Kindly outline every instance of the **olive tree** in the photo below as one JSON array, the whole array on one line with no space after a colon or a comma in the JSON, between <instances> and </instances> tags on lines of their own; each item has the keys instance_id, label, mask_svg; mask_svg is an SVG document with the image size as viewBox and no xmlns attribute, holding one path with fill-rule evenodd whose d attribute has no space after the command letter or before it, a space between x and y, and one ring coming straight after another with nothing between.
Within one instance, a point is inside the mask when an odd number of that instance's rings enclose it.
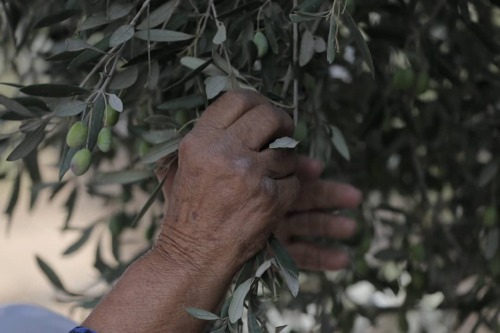
<instances>
[{"instance_id":1,"label":"olive tree","mask_svg":"<svg viewBox=\"0 0 500 333\"><path fill-rule=\"evenodd\" d=\"M417 308L426 295L440 293L439 308L455 310L457 326L475 313L475 329L484 326L498 331L500 258L497 213L497 130L498 112L500 3L495 0L374 0L313 0L295 1L265 0L196 0L18 1L2 0L2 45L3 61L19 73L20 83L2 82L18 88L18 96L0 96L0 152L9 162L3 173L14 181L6 215L13 215L24 172L31 178L31 208L41 191L49 191L52 198L67 189L65 230L82 235L63 255L78 251L93 233L102 233L96 246L95 265L102 281L112 284L135 258L124 258L122 237L125 232L139 233L138 226L145 226L144 247L146 251L161 220L159 210L150 209L161 201L161 181L153 176L158 161L176 154L178 144L207 105L224 91L236 88L256 90L292 115L296 125L295 137L275 143L276 148L293 148L324 161L329 175L355 183L363 189L367 201L361 212L355 213L360 225L355 239L344 243L322 240L327 246L352 248L352 267L334 274L302 272L304 284L299 293L298 270L278 241L270 238L268 248L244 266L219 314L212 314L200 309L186 309L194 316L212 321L214 331L240 331L244 316L250 332L268 331L266 312L271 307L305 310L314 303L314 315L323 332L350 331L355 321L362 317L374 322L380 314L397 313L402 331L408 330L408 312ZM70 218L76 202L84 191L120 206L105 219L88 222L87 228L74 230ZM381 292L391 291L402 297L392 305L356 302L349 296L349 287L364 280ZM101 296L77 295L67 289L43 258L36 259L50 281L80 307L93 307ZM40 151L58 149L59 179L42 179L38 164ZM115 263L106 262L102 256L101 241L110 236ZM137 211L126 209L140 191L150 196Z\"/></svg>"}]
</instances>

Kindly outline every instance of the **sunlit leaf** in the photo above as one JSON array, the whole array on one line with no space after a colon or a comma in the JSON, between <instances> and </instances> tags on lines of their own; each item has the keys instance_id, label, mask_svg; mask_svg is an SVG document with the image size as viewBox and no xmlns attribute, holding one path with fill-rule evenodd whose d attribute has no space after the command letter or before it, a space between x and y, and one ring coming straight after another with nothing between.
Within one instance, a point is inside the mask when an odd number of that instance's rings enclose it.
<instances>
[{"instance_id":1,"label":"sunlit leaf","mask_svg":"<svg viewBox=\"0 0 500 333\"><path fill-rule=\"evenodd\" d=\"M254 278L250 278L244 282L240 285L238 287L233 293L231 302L229 306L228 312L229 318L231 323L235 323L237 321L242 318L244 309L244 304L248 293L254 281Z\"/></svg>"},{"instance_id":2,"label":"sunlit leaf","mask_svg":"<svg viewBox=\"0 0 500 333\"><path fill-rule=\"evenodd\" d=\"M332 135L331 139L334 146L337 150L346 160L350 160L350 152L344 137L342 133L338 127L332 125L330 126L331 130L331 135Z\"/></svg>"},{"instance_id":3,"label":"sunlit leaf","mask_svg":"<svg viewBox=\"0 0 500 333\"><path fill-rule=\"evenodd\" d=\"M277 139L269 145L270 150L271 149L292 149L296 147L299 143L299 142L289 137L283 137Z\"/></svg>"},{"instance_id":4,"label":"sunlit leaf","mask_svg":"<svg viewBox=\"0 0 500 333\"><path fill-rule=\"evenodd\" d=\"M221 319L220 317L215 314L205 310L197 308L191 307L187 307L186 310L189 314L196 318L203 320L214 321L212 320L217 320Z\"/></svg>"},{"instance_id":5,"label":"sunlit leaf","mask_svg":"<svg viewBox=\"0 0 500 333\"><path fill-rule=\"evenodd\" d=\"M123 103L120 98L116 95L115 94L112 94L108 95L108 102L111 107L115 110L119 112L122 112L123 110Z\"/></svg>"},{"instance_id":6,"label":"sunlit leaf","mask_svg":"<svg viewBox=\"0 0 500 333\"><path fill-rule=\"evenodd\" d=\"M220 21L217 20L216 23L217 27L217 31L213 39L213 43L217 45L222 44L226 39L226 28L224 24Z\"/></svg>"},{"instance_id":7,"label":"sunlit leaf","mask_svg":"<svg viewBox=\"0 0 500 333\"><path fill-rule=\"evenodd\" d=\"M204 82L205 84L205 88L206 94L208 99L211 99L219 95L221 92L226 90L230 88L230 81L228 76L211 76L206 78Z\"/></svg>"}]
</instances>

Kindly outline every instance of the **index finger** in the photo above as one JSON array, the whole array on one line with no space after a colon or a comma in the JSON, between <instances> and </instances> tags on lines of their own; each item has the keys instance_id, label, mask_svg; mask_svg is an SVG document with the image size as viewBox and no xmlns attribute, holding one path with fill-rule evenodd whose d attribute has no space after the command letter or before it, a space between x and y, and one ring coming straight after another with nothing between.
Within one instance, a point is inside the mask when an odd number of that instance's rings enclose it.
<instances>
[{"instance_id":1,"label":"index finger","mask_svg":"<svg viewBox=\"0 0 500 333\"><path fill-rule=\"evenodd\" d=\"M202 114L197 125L203 126L207 125L214 128L223 129L227 128L237 121L245 113L259 105L265 104L269 103L265 97L258 93L247 89L236 89L228 91L211 104Z\"/></svg>"}]
</instances>

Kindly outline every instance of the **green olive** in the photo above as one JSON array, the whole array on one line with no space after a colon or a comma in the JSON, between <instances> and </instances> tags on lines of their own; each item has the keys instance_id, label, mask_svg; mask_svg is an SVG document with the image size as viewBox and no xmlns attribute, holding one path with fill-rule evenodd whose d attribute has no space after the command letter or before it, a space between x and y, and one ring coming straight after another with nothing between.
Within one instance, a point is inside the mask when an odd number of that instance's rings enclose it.
<instances>
[{"instance_id":1,"label":"green olive","mask_svg":"<svg viewBox=\"0 0 500 333\"><path fill-rule=\"evenodd\" d=\"M71 148L75 148L79 147L84 144L87 138L88 132L88 127L80 121L79 121L75 123L74 123L67 133L66 140L67 145Z\"/></svg>"},{"instance_id":2,"label":"green olive","mask_svg":"<svg viewBox=\"0 0 500 333\"><path fill-rule=\"evenodd\" d=\"M258 57L259 58L263 57L268 51L269 47L269 45L268 41L266 37L261 31L257 31L254 36L253 41L257 49L257 53Z\"/></svg>"},{"instance_id":3,"label":"green olive","mask_svg":"<svg viewBox=\"0 0 500 333\"><path fill-rule=\"evenodd\" d=\"M138 145L138 148L137 148L139 156L142 158L143 157L149 152L150 146L146 141L143 141L141 140Z\"/></svg>"},{"instance_id":4,"label":"green olive","mask_svg":"<svg viewBox=\"0 0 500 333\"><path fill-rule=\"evenodd\" d=\"M394 74L392 81L392 86L396 89L402 91L408 91L412 89L415 81L415 73L410 69L398 69Z\"/></svg>"},{"instance_id":5,"label":"green olive","mask_svg":"<svg viewBox=\"0 0 500 333\"><path fill-rule=\"evenodd\" d=\"M104 125L107 126L111 127L115 125L118 121L119 117L119 112L114 109L108 104L106 107L105 111L104 120Z\"/></svg>"},{"instance_id":6,"label":"green olive","mask_svg":"<svg viewBox=\"0 0 500 333\"><path fill-rule=\"evenodd\" d=\"M416 77L415 82L415 92L418 96L419 95L427 91L429 87L429 75L425 72L419 72Z\"/></svg>"},{"instance_id":7,"label":"green olive","mask_svg":"<svg viewBox=\"0 0 500 333\"><path fill-rule=\"evenodd\" d=\"M185 124L189 121L189 118L186 110L177 110L174 116L175 121L181 126Z\"/></svg>"},{"instance_id":8,"label":"green olive","mask_svg":"<svg viewBox=\"0 0 500 333\"><path fill-rule=\"evenodd\" d=\"M307 125L304 121L298 121L298 122L295 128L294 137L295 140L300 141L307 139L308 134L308 130Z\"/></svg>"},{"instance_id":9,"label":"green olive","mask_svg":"<svg viewBox=\"0 0 500 333\"><path fill-rule=\"evenodd\" d=\"M91 153L89 149L88 148L84 148L80 150L73 156L73 157L71 161L70 166L72 172L75 176L79 176L82 175L87 172L91 164Z\"/></svg>"},{"instance_id":10,"label":"green olive","mask_svg":"<svg viewBox=\"0 0 500 333\"><path fill-rule=\"evenodd\" d=\"M494 206L490 206L485 209L483 217L483 225L487 227L492 227L496 225L497 219L497 214L496 207Z\"/></svg>"},{"instance_id":11,"label":"green olive","mask_svg":"<svg viewBox=\"0 0 500 333\"><path fill-rule=\"evenodd\" d=\"M100 151L105 152L105 153L110 151L112 144L112 132L110 128L109 127L105 127L100 130L97 140L97 145Z\"/></svg>"}]
</instances>

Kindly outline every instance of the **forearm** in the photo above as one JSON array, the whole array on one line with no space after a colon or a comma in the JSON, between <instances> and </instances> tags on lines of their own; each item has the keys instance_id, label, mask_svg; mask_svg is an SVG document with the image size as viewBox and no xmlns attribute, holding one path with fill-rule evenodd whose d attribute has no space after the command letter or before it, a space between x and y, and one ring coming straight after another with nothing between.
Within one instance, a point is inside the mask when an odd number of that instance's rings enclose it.
<instances>
[{"instance_id":1,"label":"forearm","mask_svg":"<svg viewBox=\"0 0 500 333\"><path fill-rule=\"evenodd\" d=\"M191 332L201 332L206 323L191 316L186 312L186 307L196 307L211 311L215 310L230 284L234 271L226 267L219 266L215 258L213 263L206 263L194 269L188 262L185 266L178 261L169 260L162 251L153 250L132 265L110 292L85 321L83 325L93 329L99 333L116 333Z\"/></svg>"}]
</instances>

